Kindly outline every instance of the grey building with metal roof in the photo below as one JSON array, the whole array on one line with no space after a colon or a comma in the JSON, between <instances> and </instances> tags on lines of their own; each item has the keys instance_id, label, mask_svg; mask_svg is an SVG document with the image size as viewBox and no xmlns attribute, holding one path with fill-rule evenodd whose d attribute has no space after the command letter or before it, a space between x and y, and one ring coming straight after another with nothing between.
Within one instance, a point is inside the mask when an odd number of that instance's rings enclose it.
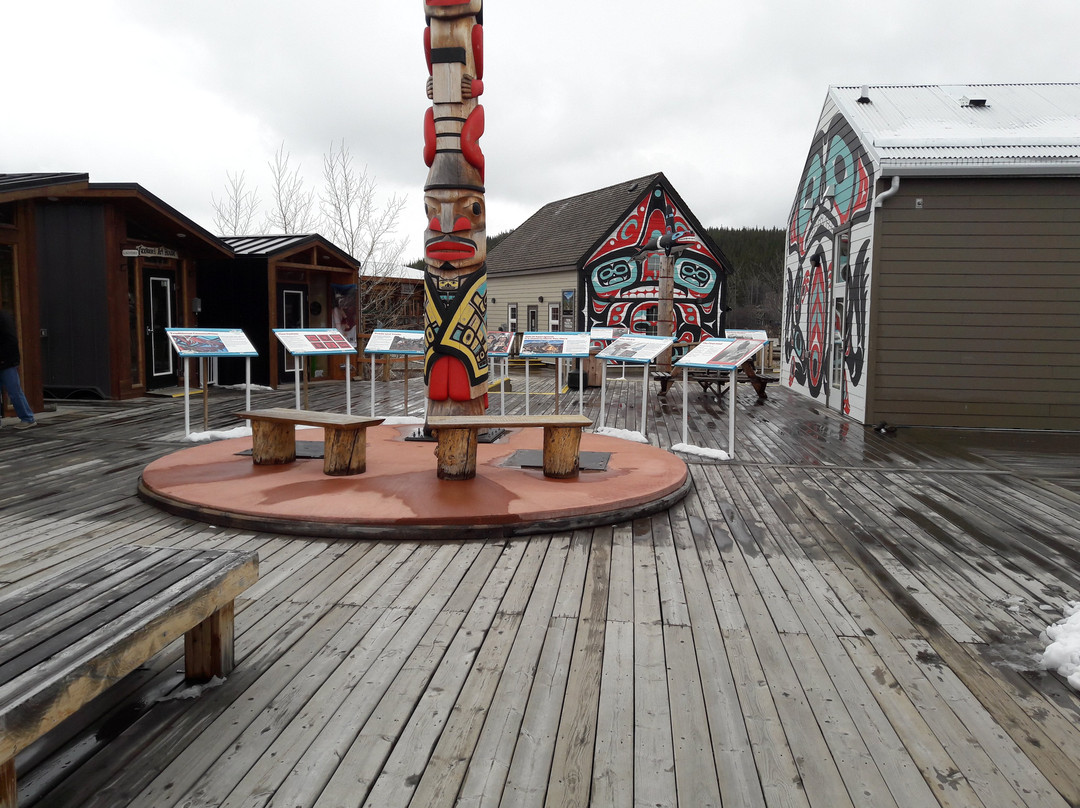
<instances>
[{"instance_id":1,"label":"grey building with metal roof","mask_svg":"<svg viewBox=\"0 0 1080 808\"><path fill-rule=\"evenodd\" d=\"M863 424L1079 430L1080 426L1080 83L829 87L789 217L782 352L783 381L792 388Z\"/></svg>"}]
</instances>

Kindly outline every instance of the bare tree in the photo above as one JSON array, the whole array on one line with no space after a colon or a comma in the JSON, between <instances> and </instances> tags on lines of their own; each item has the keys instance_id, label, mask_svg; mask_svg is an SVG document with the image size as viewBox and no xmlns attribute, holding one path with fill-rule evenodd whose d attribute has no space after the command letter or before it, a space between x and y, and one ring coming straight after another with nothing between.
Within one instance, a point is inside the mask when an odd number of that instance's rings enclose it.
<instances>
[{"instance_id":1,"label":"bare tree","mask_svg":"<svg viewBox=\"0 0 1080 808\"><path fill-rule=\"evenodd\" d=\"M377 184L365 166L359 169L343 139L337 147L331 142L329 151L324 156L324 183L320 201L326 236L360 262L360 295L363 320L373 320L385 326L399 325L402 304L397 282L389 279L397 276L408 239L395 237L398 221L407 201L405 196L392 195L380 206L377 201Z\"/></svg>"},{"instance_id":2,"label":"bare tree","mask_svg":"<svg viewBox=\"0 0 1080 808\"><path fill-rule=\"evenodd\" d=\"M274 159L268 163L272 175L271 208L266 219L266 230L271 233L277 233L291 235L317 232L318 220L315 208L315 192L306 188L298 166L291 167L289 154L282 143L275 155Z\"/></svg>"},{"instance_id":3,"label":"bare tree","mask_svg":"<svg viewBox=\"0 0 1080 808\"><path fill-rule=\"evenodd\" d=\"M212 195L211 201L214 212L213 222L218 234L224 236L252 234L259 204L257 187L247 188L245 173L242 171L237 174L228 171L224 196L219 200Z\"/></svg>"}]
</instances>

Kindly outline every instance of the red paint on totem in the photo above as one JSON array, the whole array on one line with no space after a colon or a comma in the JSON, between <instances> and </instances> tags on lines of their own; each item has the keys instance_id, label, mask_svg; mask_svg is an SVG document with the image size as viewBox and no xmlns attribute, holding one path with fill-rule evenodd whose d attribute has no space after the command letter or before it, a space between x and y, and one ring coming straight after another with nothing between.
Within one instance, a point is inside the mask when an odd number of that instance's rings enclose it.
<instances>
[{"instance_id":1,"label":"red paint on totem","mask_svg":"<svg viewBox=\"0 0 1080 808\"><path fill-rule=\"evenodd\" d=\"M483 106L478 106L469 116L462 129L461 136L461 142L462 154L468 162L479 170L481 181L484 182L485 164L485 159L479 144L479 140L484 133L485 117Z\"/></svg>"},{"instance_id":2,"label":"red paint on totem","mask_svg":"<svg viewBox=\"0 0 1080 808\"><path fill-rule=\"evenodd\" d=\"M482 79L484 74L483 43L483 30L481 25L475 25L472 30L472 42L474 61L474 65L477 79Z\"/></svg>"},{"instance_id":3,"label":"red paint on totem","mask_svg":"<svg viewBox=\"0 0 1080 808\"><path fill-rule=\"evenodd\" d=\"M441 262L450 262L459 261L473 257L477 251L474 244L448 240L433 242L426 247L426 256Z\"/></svg>"},{"instance_id":4,"label":"red paint on totem","mask_svg":"<svg viewBox=\"0 0 1080 808\"><path fill-rule=\"evenodd\" d=\"M428 72L430 77L433 73L431 54L431 31L430 27L425 27L424 32L424 48Z\"/></svg>"},{"instance_id":5,"label":"red paint on totem","mask_svg":"<svg viewBox=\"0 0 1080 808\"><path fill-rule=\"evenodd\" d=\"M429 107L425 113L424 128L424 159L425 163L429 168L432 166L436 152L436 146L437 142L433 108Z\"/></svg>"}]
</instances>

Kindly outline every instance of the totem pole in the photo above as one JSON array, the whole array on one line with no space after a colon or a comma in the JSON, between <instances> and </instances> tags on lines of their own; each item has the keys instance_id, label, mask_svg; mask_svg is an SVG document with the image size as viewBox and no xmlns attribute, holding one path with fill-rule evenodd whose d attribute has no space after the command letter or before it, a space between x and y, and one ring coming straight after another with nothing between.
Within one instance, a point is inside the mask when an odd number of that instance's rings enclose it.
<instances>
[{"instance_id":1,"label":"totem pole","mask_svg":"<svg viewBox=\"0 0 1080 808\"><path fill-rule=\"evenodd\" d=\"M484 157L478 142L484 130L484 109L476 100L483 91L482 0L426 0L424 8L428 23L424 36L429 74L427 93L433 104L426 114L424 155L429 171L425 186L425 207L428 224L425 236L425 379L431 415L476 415L485 412L488 371L485 325L486 301L486 226L484 188Z\"/></svg>"}]
</instances>

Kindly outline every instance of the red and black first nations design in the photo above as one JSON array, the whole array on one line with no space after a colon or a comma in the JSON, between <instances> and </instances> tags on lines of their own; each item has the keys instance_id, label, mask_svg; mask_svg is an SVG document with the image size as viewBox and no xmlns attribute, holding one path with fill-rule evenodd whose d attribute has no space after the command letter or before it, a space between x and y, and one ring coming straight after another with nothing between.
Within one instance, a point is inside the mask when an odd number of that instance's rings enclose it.
<instances>
[{"instance_id":1,"label":"red and black first nations design","mask_svg":"<svg viewBox=\"0 0 1080 808\"><path fill-rule=\"evenodd\" d=\"M424 159L430 170L425 184L425 206L428 225L425 235L426 299L425 304L425 373L431 414L476 414L483 413L488 374L484 320L486 311L486 220L484 190L484 157L478 142L484 130L484 109L477 101L483 90L483 45L482 0L426 0L424 8L428 24L424 41L429 73L427 91L432 104L425 116Z\"/></svg>"},{"instance_id":2,"label":"red and black first nations design","mask_svg":"<svg viewBox=\"0 0 1080 808\"><path fill-rule=\"evenodd\" d=\"M718 336L721 316L719 298L725 270L718 258L693 231L683 213L660 185L650 189L604 241L587 259L584 266L587 318L588 327L625 327L633 333L647 333L657 318L660 279L657 260L637 260L651 240L659 239L670 229L683 248L674 262L673 304L675 319L673 334L677 342L696 342L708 336Z\"/></svg>"}]
</instances>

